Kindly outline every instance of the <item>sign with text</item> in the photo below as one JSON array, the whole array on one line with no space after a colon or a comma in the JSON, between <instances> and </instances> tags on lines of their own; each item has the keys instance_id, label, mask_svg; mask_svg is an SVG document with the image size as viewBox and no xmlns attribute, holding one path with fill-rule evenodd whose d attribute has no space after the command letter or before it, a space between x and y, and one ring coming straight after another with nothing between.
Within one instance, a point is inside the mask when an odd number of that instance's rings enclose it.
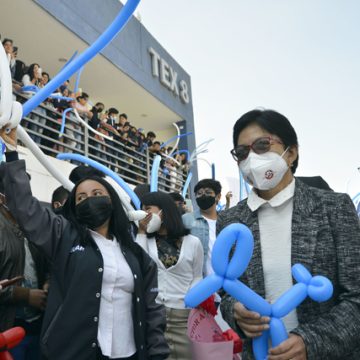
<instances>
[{"instance_id":1,"label":"sign with text","mask_svg":"<svg viewBox=\"0 0 360 360\"><path fill-rule=\"evenodd\" d=\"M151 58L152 76L159 78L160 83L164 86L176 96L179 97L184 104L188 104L190 100L188 85L184 79L178 79L178 75L176 71L151 47L148 49Z\"/></svg>"}]
</instances>

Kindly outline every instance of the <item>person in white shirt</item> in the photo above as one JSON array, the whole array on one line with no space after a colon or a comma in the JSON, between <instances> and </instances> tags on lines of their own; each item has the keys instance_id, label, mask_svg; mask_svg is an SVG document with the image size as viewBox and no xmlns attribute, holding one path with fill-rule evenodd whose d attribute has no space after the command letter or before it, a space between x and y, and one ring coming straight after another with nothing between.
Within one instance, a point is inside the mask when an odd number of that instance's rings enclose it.
<instances>
[{"instance_id":1,"label":"person in white shirt","mask_svg":"<svg viewBox=\"0 0 360 360\"><path fill-rule=\"evenodd\" d=\"M158 280L159 292L156 301L165 305L167 317L167 327L164 335L170 348L170 355L169 360L188 360L192 358L187 334L187 321L190 309L185 309L184 298L189 289L202 279L203 257L203 249L199 238L189 235L189 231L184 226L180 214L173 199L167 194L159 192L151 192L142 197L143 208L149 215L139 223L139 229L136 241L146 250L156 263L158 267Z\"/></svg>"}]
</instances>

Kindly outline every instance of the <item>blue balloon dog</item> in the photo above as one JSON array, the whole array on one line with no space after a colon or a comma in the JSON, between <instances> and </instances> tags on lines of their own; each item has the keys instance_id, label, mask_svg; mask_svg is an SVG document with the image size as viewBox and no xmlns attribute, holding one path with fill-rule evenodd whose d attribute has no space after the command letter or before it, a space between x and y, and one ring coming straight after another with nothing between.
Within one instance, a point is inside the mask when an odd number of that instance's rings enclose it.
<instances>
[{"instance_id":1,"label":"blue balloon dog","mask_svg":"<svg viewBox=\"0 0 360 360\"><path fill-rule=\"evenodd\" d=\"M292 268L292 274L297 283L288 290L274 303L270 304L238 279L245 271L250 261L253 251L253 237L249 228L242 224L231 224L222 230L218 236L212 251L212 266L215 274L208 276L192 288L185 297L185 306L190 307L196 307L215 292L222 288L250 310L257 312L262 316L270 316L270 329L263 332L261 336L253 340L253 349L256 360L263 360L267 358L269 338L271 338L272 346L276 347L288 338L288 334L281 318L287 315L305 300L307 296L316 301L320 302L328 300L332 296L333 286L329 279L323 276L312 276L308 270L301 264L295 264ZM235 244L235 250L229 262L230 251Z\"/></svg>"}]
</instances>

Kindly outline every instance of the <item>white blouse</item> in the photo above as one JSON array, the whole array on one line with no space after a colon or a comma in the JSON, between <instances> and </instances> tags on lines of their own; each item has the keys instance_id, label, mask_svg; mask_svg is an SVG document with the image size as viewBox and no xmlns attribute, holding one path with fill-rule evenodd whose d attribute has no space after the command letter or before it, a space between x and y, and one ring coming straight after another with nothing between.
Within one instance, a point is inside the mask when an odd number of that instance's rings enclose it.
<instances>
[{"instance_id":1,"label":"white blouse","mask_svg":"<svg viewBox=\"0 0 360 360\"><path fill-rule=\"evenodd\" d=\"M169 308L180 309L185 309L184 298L190 288L202 279L202 271L204 258L202 245L200 241L197 237L191 235L187 235L183 237L179 258L176 265L166 268L159 258L155 237L149 238L144 234L138 234L135 241L145 250L156 263L158 267L158 283L159 291L156 301L164 305Z\"/></svg>"},{"instance_id":2,"label":"white blouse","mask_svg":"<svg viewBox=\"0 0 360 360\"><path fill-rule=\"evenodd\" d=\"M116 239L110 240L95 232L91 231L92 236L96 243L102 255L104 264L103 269L103 276L101 294L98 333L98 341L103 355L113 358L129 357L133 355L136 351L132 313L132 294L134 290L134 281L132 272L121 250L120 244Z\"/></svg>"},{"instance_id":3,"label":"white blouse","mask_svg":"<svg viewBox=\"0 0 360 360\"><path fill-rule=\"evenodd\" d=\"M293 286L291 270L291 230L293 206L293 199L295 188L295 179L288 186L268 201L259 197L253 189L250 194L247 203L249 207L252 211L258 210L258 215L260 235L262 261L264 277L266 300L273 303L285 292ZM287 330L290 331L298 326L298 320L296 310L294 310L282 319Z\"/></svg>"}]
</instances>

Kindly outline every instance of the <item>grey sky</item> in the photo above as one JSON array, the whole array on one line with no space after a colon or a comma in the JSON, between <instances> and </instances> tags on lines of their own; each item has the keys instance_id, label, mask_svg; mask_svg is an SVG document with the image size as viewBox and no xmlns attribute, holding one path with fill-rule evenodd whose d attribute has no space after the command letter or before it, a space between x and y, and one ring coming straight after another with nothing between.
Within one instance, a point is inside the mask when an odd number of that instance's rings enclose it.
<instances>
[{"instance_id":1,"label":"grey sky","mask_svg":"<svg viewBox=\"0 0 360 360\"><path fill-rule=\"evenodd\" d=\"M238 116L258 106L277 110L288 117L297 132L300 145L300 162L297 174L305 176L322 175L334 190L353 193L360 191L360 174L356 170L360 163L359 151L360 115L359 105L360 55L360 0L225 0L221 1L207 0L143 0L139 7L142 22L147 28L192 77L193 101L196 131L196 139L198 144L212 137L216 139L209 147L209 153L204 156L216 165L217 174L227 191L226 177L238 177L237 167L228 151L232 148L232 127ZM209 167L205 164L199 164L200 177L208 177L211 173Z\"/></svg>"}]
</instances>

